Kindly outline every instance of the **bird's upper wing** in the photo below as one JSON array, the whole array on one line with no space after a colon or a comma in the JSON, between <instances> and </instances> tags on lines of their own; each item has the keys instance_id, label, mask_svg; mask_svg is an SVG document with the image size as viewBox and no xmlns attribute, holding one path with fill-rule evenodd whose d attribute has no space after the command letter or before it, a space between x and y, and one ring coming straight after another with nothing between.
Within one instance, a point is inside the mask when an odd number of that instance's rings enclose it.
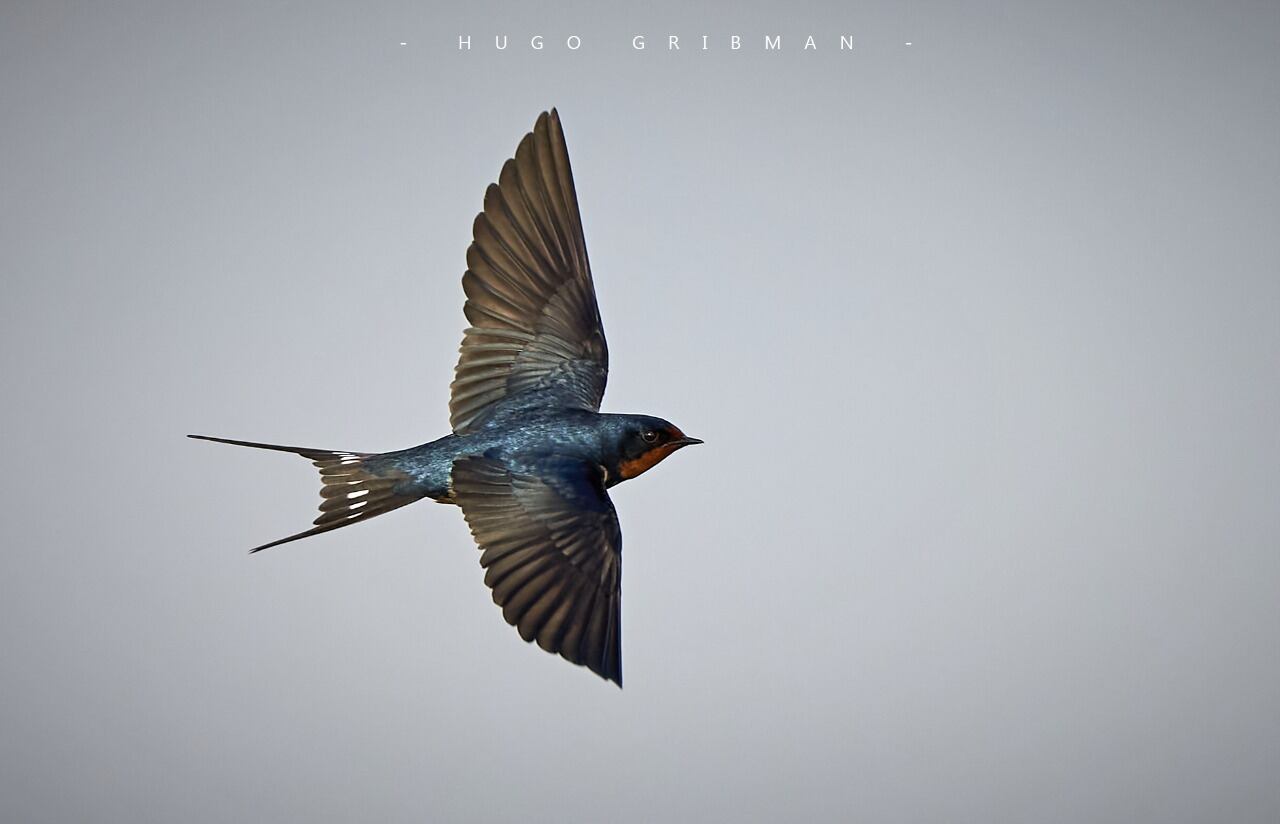
<instances>
[{"instance_id":1,"label":"bird's upper wing","mask_svg":"<svg viewBox=\"0 0 1280 824\"><path fill-rule=\"evenodd\" d=\"M471 326L465 332L451 392L450 411L452 429L459 433L472 431L502 416L502 411L540 407L572 407L598 410L605 387L608 363L607 349L590 270L569 158L557 112L541 113L532 132L523 137L513 158L504 163L498 183L488 186L482 211L475 220L463 283L467 300L463 311Z\"/></svg>"},{"instance_id":2,"label":"bird's upper wing","mask_svg":"<svg viewBox=\"0 0 1280 824\"><path fill-rule=\"evenodd\" d=\"M472 457L455 462L452 477L453 493L482 552L481 565L486 568L485 581L508 622L517 628L522 638L621 685L620 615L621 533L616 513L603 487L601 469L576 459L552 457L521 464L519 470L492 458Z\"/></svg>"}]
</instances>

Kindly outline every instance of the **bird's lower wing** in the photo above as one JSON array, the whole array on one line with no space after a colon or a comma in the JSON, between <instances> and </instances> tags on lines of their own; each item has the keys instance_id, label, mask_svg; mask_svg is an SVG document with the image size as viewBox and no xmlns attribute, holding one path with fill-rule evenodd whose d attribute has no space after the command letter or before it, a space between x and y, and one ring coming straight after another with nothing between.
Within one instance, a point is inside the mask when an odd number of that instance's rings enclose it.
<instances>
[{"instance_id":1,"label":"bird's lower wing","mask_svg":"<svg viewBox=\"0 0 1280 824\"><path fill-rule=\"evenodd\" d=\"M621 532L614 507L605 492L600 468L578 460L555 457L520 463L515 467L491 458L473 457L455 462L452 477L453 493L482 552L481 564L486 570L485 580L508 623L516 627L522 638L621 685L620 614Z\"/></svg>"}]
</instances>

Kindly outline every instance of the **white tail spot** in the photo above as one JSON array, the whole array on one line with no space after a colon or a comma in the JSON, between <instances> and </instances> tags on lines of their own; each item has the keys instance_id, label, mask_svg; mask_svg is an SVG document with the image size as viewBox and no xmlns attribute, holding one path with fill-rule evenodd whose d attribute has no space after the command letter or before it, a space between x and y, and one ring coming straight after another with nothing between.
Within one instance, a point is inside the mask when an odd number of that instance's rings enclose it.
<instances>
[{"instance_id":1,"label":"white tail spot","mask_svg":"<svg viewBox=\"0 0 1280 824\"><path fill-rule=\"evenodd\" d=\"M350 509L354 510L364 506L369 502L366 501L360 501L349 505Z\"/></svg>"},{"instance_id":2,"label":"white tail spot","mask_svg":"<svg viewBox=\"0 0 1280 824\"><path fill-rule=\"evenodd\" d=\"M358 491L347 493L347 499L353 499L358 498L368 494L370 490L364 489Z\"/></svg>"}]
</instances>

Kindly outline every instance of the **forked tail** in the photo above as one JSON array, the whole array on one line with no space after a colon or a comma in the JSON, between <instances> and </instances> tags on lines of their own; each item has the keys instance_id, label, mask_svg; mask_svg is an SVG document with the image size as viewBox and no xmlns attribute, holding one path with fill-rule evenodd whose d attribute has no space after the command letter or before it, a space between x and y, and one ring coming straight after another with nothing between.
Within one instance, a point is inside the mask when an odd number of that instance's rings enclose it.
<instances>
[{"instance_id":1,"label":"forked tail","mask_svg":"<svg viewBox=\"0 0 1280 824\"><path fill-rule=\"evenodd\" d=\"M319 469L322 481L320 515L315 519L313 528L251 549L251 553L367 520L420 499L425 495L405 472L378 459L379 454L313 449L251 442L190 434L190 438L240 446L293 453L309 459Z\"/></svg>"}]
</instances>

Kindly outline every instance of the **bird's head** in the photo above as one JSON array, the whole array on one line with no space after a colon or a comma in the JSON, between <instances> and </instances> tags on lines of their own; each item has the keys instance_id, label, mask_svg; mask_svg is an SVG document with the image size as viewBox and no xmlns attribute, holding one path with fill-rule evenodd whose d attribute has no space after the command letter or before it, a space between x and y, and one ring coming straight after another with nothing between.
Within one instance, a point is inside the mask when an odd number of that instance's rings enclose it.
<instances>
[{"instance_id":1,"label":"bird's head","mask_svg":"<svg viewBox=\"0 0 1280 824\"><path fill-rule=\"evenodd\" d=\"M618 445L617 477L622 481L636 477L651 468L674 452L688 445L701 444L702 440L685 435L678 427L663 419L649 416L629 415L623 420Z\"/></svg>"}]
</instances>

